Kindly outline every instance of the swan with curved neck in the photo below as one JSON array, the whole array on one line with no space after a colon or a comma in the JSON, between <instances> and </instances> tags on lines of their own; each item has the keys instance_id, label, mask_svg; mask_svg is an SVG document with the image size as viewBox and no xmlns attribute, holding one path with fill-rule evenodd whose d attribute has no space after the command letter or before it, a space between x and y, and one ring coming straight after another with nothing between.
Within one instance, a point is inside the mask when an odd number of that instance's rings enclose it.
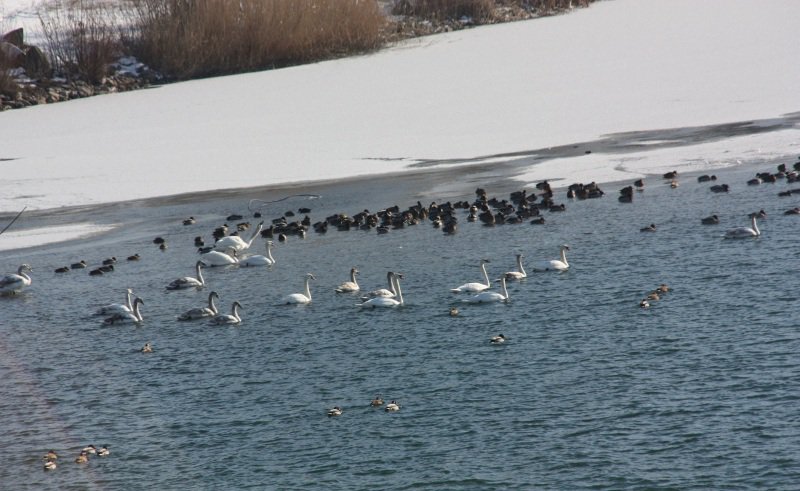
<instances>
[{"instance_id":1,"label":"swan with curved neck","mask_svg":"<svg viewBox=\"0 0 800 491\"><path fill-rule=\"evenodd\" d=\"M350 281L345 282L338 286L335 290L338 293L347 293L359 291L360 288L356 280L356 276L360 273L354 266L350 271Z\"/></svg>"},{"instance_id":2,"label":"swan with curved neck","mask_svg":"<svg viewBox=\"0 0 800 491\"><path fill-rule=\"evenodd\" d=\"M118 313L124 313L132 311L132 300L134 296L131 287L126 290L126 302L123 304L110 304L99 308L95 313L95 315L112 315Z\"/></svg>"},{"instance_id":3,"label":"swan with curved neck","mask_svg":"<svg viewBox=\"0 0 800 491\"><path fill-rule=\"evenodd\" d=\"M185 312L178 317L178 320L183 321L193 320L208 317L212 317L218 314L218 310L214 302L214 298L219 299L218 293L215 291L209 292L208 301L208 306L200 308L200 307L191 309Z\"/></svg>"},{"instance_id":4,"label":"swan with curved neck","mask_svg":"<svg viewBox=\"0 0 800 491\"><path fill-rule=\"evenodd\" d=\"M210 267L225 266L239 263L237 251L234 247L229 247L222 251L216 250L205 253L200 256L200 261L202 261L205 266Z\"/></svg>"},{"instance_id":5,"label":"swan with curved neck","mask_svg":"<svg viewBox=\"0 0 800 491\"><path fill-rule=\"evenodd\" d=\"M384 288L371 291L364 295L361 296L362 300L367 300L378 297L394 298L396 295L394 288L394 284L392 278L395 273L389 271L387 274L388 289ZM403 278L402 274L398 275L401 279Z\"/></svg>"},{"instance_id":6,"label":"swan with curved neck","mask_svg":"<svg viewBox=\"0 0 800 491\"><path fill-rule=\"evenodd\" d=\"M228 236L222 238L214 244L214 250L219 251L223 251L228 248L233 248L238 252L242 252L250 247L255 239L260 233L263 227L263 221L258 224L258 225L248 240L244 240L239 236Z\"/></svg>"},{"instance_id":7,"label":"swan with curved neck","mask_svg":"<svg viewBox=\"0 0 800 491\"><path fill-rule=\"evenodd\" d=\"M185 277L179 278L171 282L166 288L169 290L175 290L193 288L200 288L204 286L205 282L200 269L205 265L202 261L198 260L195 265L196 269L196 277Z\"/></svg>"},{"instance_id":8,"label":"swan with curved neck","mask_svg":"<svg viewBox=\"0 0 800 491\"><path fill-rule=\"evenodd\" d=\"M404 304L399 278L401 275L391 273L391 278L392 286L396 294L396 298L382 297L376 297L356 305L365 308L387 308L400 306Z\"/></svg>"},{"instance_id":9,"label":"swan with curved neck","mask_svg":"<svg viewBox=\"0 0 800 491\"><path fill-rule=\"evenodd\" d=\"M241 304L237 301L234 301L231 308L231 314L217 314L212 318L212 322L216 324L237 324L241 322L241 318L239 314L238 309L242 308Z\"/></svg>"},{"instance_id":10,"label":"swan with curved neck","mask_svg":"<svg viewBox=\"0 0 800 491\"><path fill-rule=\"evenodd\" d=\"M761 235L761 233L757 226L757 214L751 214L751 227L739 227L731 229L727 231L725 237L728 238L740 238L757 237Z\"/></svg>"},{"instance_id":11,"label":"swan with curved neck","mask_svg":"<svg viewBox=\"0 0 800 491\"><path fill-rule=\"evenodd\" d=\"M32 281L31 277L27 273L32 271L31 265L26 264L22 264L18 269L16 274L10 274L0 277L0 295L12 295L31 285Z\"/></svg>"},{"instance_id":12,"label":"swan with curved neck","mask_svg":"<svg viewBox=\"0 0 800 491\"><path fill-rule=\"evenodd\" d=\"M566 271L570 267L566 257L566 251L570 250L569 246L565 245L560 245L560 259L554 260L548 260L540 261L533 269L536 271Z\"/></svg>"},{"instance_id":13,"label":"swan with curved neck","mask_svg":"<svg viewBox=\"0 0 800 491\"><path fill-rule=\"evenodd\" d=\"M527 275L523 267L522 258L525 257L521 254L517 254L516 259L518 271L513 271L507 272L503 275L507 281L516 280L521 280L527 277Z\"/></svg>"},{"instance_id":14,"label":"swan with curved neck","mask_svg":"<svg viewBox=\"0 0 800 491\"><path fill-rule=\"evenodd\" d=\"M305 284L304 293L296 293L288 295L284 297L282 303L285 304L306 304L311 303L311 296L309 283L316 278L310 273L305 274Z\"/></svg>"},{"instance_id":15,"label":"swan with curved neck","mask_svg":"<svg viewBox=\"0 0 800 491\"><path fill-rule=\"evenodd\" d=\"M485 283L472 282L464 284L456 288L451 289L451 292L457 293L464 292L481 292L491 287L491 285L486 268L485 264L491 262L487 259L481 259L480 263L480 267L483 273L485 279Z\"/></svg>"},{"instance_id":16,"label":"swan with curved neck","mask_svg":"<svg viewBox=\"0 0 800 491\"><path fill-rule=\"evenodd\" d=\"M131 312L119 313L113 315L105 319L104 323L108 325L123 323L139 323L143 321L142 315L139 309L139 305L144 305L143 299L136 297L133 302Z\"/></svg>"},{"instance_id":17,"label":"swan with curved neck","mask_svg":"<svg viewBox=\"0 0 800 491\"><path fill-rule=\"evenodd\" d=\"M275 261L271 253L271 249L273 245L273 241L266 241L266 255L253 255L239 261L239 265L247 267L256 266L270 266L275 264Z\"/></svg>"},{"instance_id":18,"label":"swan with curved neck","mask_svg":"<svg viewBox=\"0 0 800 491\"><path fill-rule=\"evenodd\" d=\"M509 295L507 290L505 277L500 277L502 293L484 291L474 296L464 300L466 303L479 303L502 302L507 302L509 299Z\"/></svg>"}]
</instances>

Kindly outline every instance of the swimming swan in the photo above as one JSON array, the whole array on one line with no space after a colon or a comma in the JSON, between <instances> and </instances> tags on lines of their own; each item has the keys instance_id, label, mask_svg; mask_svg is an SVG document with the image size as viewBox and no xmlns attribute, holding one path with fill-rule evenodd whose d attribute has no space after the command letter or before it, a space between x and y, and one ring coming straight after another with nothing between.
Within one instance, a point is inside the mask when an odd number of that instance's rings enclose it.
<instances>
[{"instance_id":1,"label":"swimming swan","mask_svg":"<svg viewBox=\"0 0 800 491\"><path fill-rule=\"evenodd\" d=\"M402 295L399 279L400 275L391 272L391 279L393 288L396 292L396 298L382 297L375 297L360 304L357 304L357 306L368 308L377 308L375 307L384 308L395 307L403 305L404 301Z\"/></svg>"},{"instance_id":2,"label":"swimming swan","mask_svg":"<svg viewBox=\"0 0 800 491\"><path fill-rule=\"evenodd\" d=\"M506 285L506 281L505 277L500 277L502 293L484 291L474 296L464 300L463 302L472 303L508 302L509 297Z\"/></svg>"},{"instance_id":3,"label":"swimming swan","mask_svg":"<svg viewBox=\"0 0 800 491\"><path fill-rule=\"evenodd\" d=\"M315 280L315 277L310 273L305 274L305 288L304 293L296 293L288 295L284 297L281 303L284 304L306 304L311 303L311 295L309 286L310 280Z\"/></svg>"},{"instance_id":4,"label":"swimming swan","mask_svg":"<svg viewBox=\"0 0 800 491\"><path fill-rule=\"evenodd\" d=\"M200 288L204 286L205 282L201 272L201 269L205 264L199 259L196 263L196 277L185 277L179 278L171 282L166 288L169 290L175 290L193 288Z\"/></svg>"},{"instance_id":5,"label":"swimming swan","mask_svg":"<svg viewBox=\"0 0 800 491\"><path fill-rule=\"evenodd\" d=\"M178 321L186 321L209 317L212 317L218 314L218 310L214 303L215 298L219 299L218 293L215 291L209 292L208 301L208 307L196 308L191 309L185 312L178 317Z\"/></svg>"},{"instance_id":6,"label":"swimming swan","mask_svg":"<svg viewBox=\"0 0 800 491\"><path fill-rule=\"evenodd\" d=\"M548 260L540 261L533 269L536 271L566 271L569 267L566 257L565 251L570 250L569 246L565 245L560 245L560 260Z\"/></svg>"},{"instance_id":7,"label":"swimming swan","mask_svg":"<svg viewBox=\"0 0 800 491\"><path fill-rule=\"evenodd\" d=\"M253 255L239 261L239 265L244 267L259 266L270 266L275 264L275 261L271 253L271 249L273 245L273 241L266 241L266 249L267 253L266 256L262 255Z\"/></svg>"},{"instance_id":8,"label":"swimming swan","mask_svg":"<svg viewBox=\"0 0 800 491\"><path fill-rule=\"evenodd\" d=\"M231 314L217 314L212 318L212 322L216 324L237 324L241 322L241 318L237 310L242 307L238 301L234 301L231 310Z\"/></svg>"},{"instance_id":9,"label":"swimming swan","mask_svg":"<svg viewBox=\"0 0 800 491\"><path fill-rule=\"evenodd\" d=\"M739 227L728 230L725 235L726 238L740 238L757 237L761 235L760 231L757 226L757 215L753 214L751 217L751 221L752 227Z\"/></svg>"},{"instance_id":10,"label":"swimming swan","mask_svg":"<svg viewBox=\"0 0 800 491\"><path fill-rule=\"evenodd\" d=\"M481 259L480 263L480 267L483 273L486 283L482 283L474 282L464 284L456 288L450 290L455 293L466 292L481 292L491 287L491 283L490 283L486 269L485 264L491 262L487 259Z\"/></svg>"},{"instance_id":11,"label":"swimming swan","mask_svg":"<svg viewBox=\"0 0 800 491\"><path fill-rule=\"evenodd\" d=\"M371 291L366 294L361 296L361 300L367 300L378 297L394 298L396 295L393 282L392 277L395 273L391 272L387 272L387 281L389 285L388 289L384 288ZM401 279L403 278L402 274L398 275Z\"/></svg>"},{"instance_id":12,"label":"swimming swan","mask_svg":"<svg viewBox=\"0 0 800 491\"><path fill-rule=\"evenodd\" d=\"M514 280L519 280L523 279L527 277L527 275L523 267L522 261L523 255L521 254L517 254L516 257L518 271L511 271L504 274L505 279L509 281Z\"/></svg>"},{"instance_id":13,"label":"swimming swan","mask_svg":"<svg viewBox=\"0 0 800 491\"><path fill-rule=\"evenodd\" d=\"M335 290L338 293L347 293L359 291L360 288L356 280L356 276L360 273L354 266L350 271L350 281L345 282L338 286Z\"/></svg>"},{"instance_id":14,"label":"swimming swan","mask_svg":"<svg viewBox=\"0 0 800 491\"><path fill-rule=\"evenodd\" d=\"M263 227L263 221L258 224L258 225L251 236L249 240L245 240L238 236L228 236L222 238L214 244L214 250L219 251L223 251L229 248L233 248L238 252L242 252L250 247L254 240L260 233Z\"/></svg>"},{"instance_id":15,"label":"swimming swan","mask_svg":"<svg viewBox=\"0 0 800 491\"><path fill-rule=\"evenodd\" d=\"M129 287L126 291L126 304L110 304L99 308L95 313L95 315L111 315L119 313L125 313L132 312L132 308L133 290Z\"/></svg>"},{"instance_id":16,"label":"swimming swan","mask_svg":"<svg viewBox=\"0 0 800 491\"><path fill-rule=\"evenodd\" d=\"M137 296L132 303L132 312L117 313L105 319L104 323L108 325L127 323L139 323L143 321L143 319L138 306L144 304L143 300Z\"/></svg>"},{"instance_id":17,"label":"swimming swan","mask_svg":"<svg viewBox=\"0 0 800 491\"><path fill-rule=\"evenodd\" d=\"M0 277L0 295L12 295L31 285L32 280L30 276L25 273L33 271L29 264L22 264L18 269L17 274L10 274Z\"/></svg>"},{"instance_id":18,"label":"swimming swan","mask_svg":"<svg viewBox=\"0 0 800 491\"><path fill-rule=\"evenodd\" d=\"M200 261L202 261L205 266L210 267L225 266L239 263L236 249L232 247L228 247L223 251L215 250L205 253L200 256Z\"/></svg>"}]
</instances>

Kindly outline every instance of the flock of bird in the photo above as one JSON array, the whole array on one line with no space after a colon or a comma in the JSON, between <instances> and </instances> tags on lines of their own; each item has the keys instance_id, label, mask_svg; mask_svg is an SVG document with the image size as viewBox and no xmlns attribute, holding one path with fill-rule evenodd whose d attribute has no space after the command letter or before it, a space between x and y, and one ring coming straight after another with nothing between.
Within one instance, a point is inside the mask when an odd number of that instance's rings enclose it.
<instances>
[{"instance_id":1,"label":"flock of bird","mask_svg":"<svg viewBox=\"0 0 800 491\"><path fill-rule=\"evenodd\" d=\"M89 445L83 448L82 448L79 454L74 461L77 464L85 464L89 462L89 455L95 455L99 457L105 457L110 455L110 451L106 445L98 449L93 445ZM57 463L59 456L54 450L50 450L41 458L44 460L43 469L46 471L51 471L56 469L58 465Z\"/></svg>"}]
</instances>

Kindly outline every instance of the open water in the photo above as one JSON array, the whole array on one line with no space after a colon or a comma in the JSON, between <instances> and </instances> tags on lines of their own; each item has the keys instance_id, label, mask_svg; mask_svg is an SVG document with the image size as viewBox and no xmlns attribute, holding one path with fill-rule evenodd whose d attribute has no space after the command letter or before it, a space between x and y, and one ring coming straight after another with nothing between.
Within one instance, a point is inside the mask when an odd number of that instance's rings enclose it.
<instances>
[{"instance_id":1,"label":"open water","mask_svg":"<svg viewBox=\"0 0 800 491\"><path fill-rule=\"evenodd\" d=\"M425 176L347 182L316 188L250 191L161 202L138 202L29 218L44 223L87 220L123 224L116 232L89 239L0 254L2 272L12 272L24 261L34 266L32 286L19 296L0 298L0 487L4 489L384 489L501 490L560 489L797 489L800 482L800 316L798 312L799 216L784 216L782 211L798 206L798 197L778 198L786 183L745 186L756 171L774 171L777 161L715 172L732 191L715 195L693 175L679 176L681 186L672 190L660 176L651 176L632 204L617 203L617 190L628 183L603 185L605 198L573 202L559 189L555 201L567 203L565 213L544 213L548 224L487 227L461 219L458 232L450 237L426 223L380 235L356 230L275 241L273 268L207 268L205 290L165 291L170 280L194 273L196 234L206 237L233 212L245 213L249 198L275 199L296 192L318 192L320 200L288 200L264 208L266 221L304 205L312 208L312 222L334 213L443 200L473 199L470 189L484 184L490 196L505 198L518 187L484 173L465 180L462 192L435 197ZM509 284L509 304L467 305L448 289L481 278L477 261L487 257L492 278L515 268L514 253L524 253L526 264L555 257L562 242L571 246L567 273L531 273L524 282ZM402 271L405 307L362 312L354 295L333 293L356 265L363 290L384 287L386 271ZM220 292L222 311L235 299L243 303L242 324L235 327L176 321L178 313L204 304L211 289ZM142 325L106 326L91 313L100 305L123 301L128 286L144 299ZM53 269L83 259L94 265L110 255L121 259L113 273L91 278L86 270L57 275ZM749 224L747 213L766 210L758 239L725 240L725 229ZM301 290L304 273L313 273L311 306L278 306L281 296ZM88 443L110 446L111 455L80 466L72 461ZM649 309L639 309L639 299L663 282L673 289ZM377 393L402 405L396 414L368 407ZM43 472L41 456L51 448L61 455L56 471ZM718 214L721 225L701 226L701 217ZM502 332L509 341L493 346L488 338ZM151 241L164 236L169 246L163 253ZM325 411L338 404L345 412L329 419ZM263 239L258 238L250 252L263 254ZM190 214L199 220L193 227L180 224ZM153 354L139 352L145 341L154 344ZM134 252L143 257L138 263L123 261ZM450 305L459 305L460 316L448 316ZM638 231L655 222L657 233Z\"/></svg>"}]
</instances>

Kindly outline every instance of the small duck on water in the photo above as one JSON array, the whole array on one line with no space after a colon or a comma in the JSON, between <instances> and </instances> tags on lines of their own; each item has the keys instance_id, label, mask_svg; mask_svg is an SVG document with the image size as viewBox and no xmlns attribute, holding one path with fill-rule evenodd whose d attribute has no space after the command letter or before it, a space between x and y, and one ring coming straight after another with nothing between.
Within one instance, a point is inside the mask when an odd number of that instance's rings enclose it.
<instances>
[{"instance_id":1,"label":"small duck on water","mask_svg":"<svg viewBox=\"0 0 800 491\"><path fill-rule=\"evenodd\" d=\"M153 349L151 343L147 342L141 349L141 352L144 353L152 353L153 351Z\"/></svg>"},{"instance_id":2,"label":"small duck on water","mask_svg":"<svg viewBox=\"0 0 800 491\"><path fill-rule=\"evenodd\" d=\"M379 407L383 405L384 401L379 394L370 402L370 406L375 407Z\"/></svg>"},{"instance_id":3,"label":"small duck on water","mask_svg":"<svg viewBox=\"0 0 800 491\"><path fill-rule=\"evenodd\" d=\"M502 334L498 334L497 336L494 336L490 338L490 343L495 344L501 344L505 342L506 341L506 337Z\"/></svg>"},{"instance_id":4,"label":"small duck on water","mask_svg":"<svg viewBox=\"0 0 800 491\"><path fill-rule=\"evenodd\" d=\"M327 415L330 417L340 416L341 415L343 411L342 410L339 406L334 406L334 407L328 410Z\"/></svg>"},{"instance_id":5,"label":"small duck on water","mask_svg":"<svg viewBox=\"0 0 800 491\"><path fill-rule=\"evenodd\" d=\"M398 403L394 400L391 401L391 402L386 405L385 410L387 412L395 412L400 410L400 407Z\"/></svg>"}]
</instances>

